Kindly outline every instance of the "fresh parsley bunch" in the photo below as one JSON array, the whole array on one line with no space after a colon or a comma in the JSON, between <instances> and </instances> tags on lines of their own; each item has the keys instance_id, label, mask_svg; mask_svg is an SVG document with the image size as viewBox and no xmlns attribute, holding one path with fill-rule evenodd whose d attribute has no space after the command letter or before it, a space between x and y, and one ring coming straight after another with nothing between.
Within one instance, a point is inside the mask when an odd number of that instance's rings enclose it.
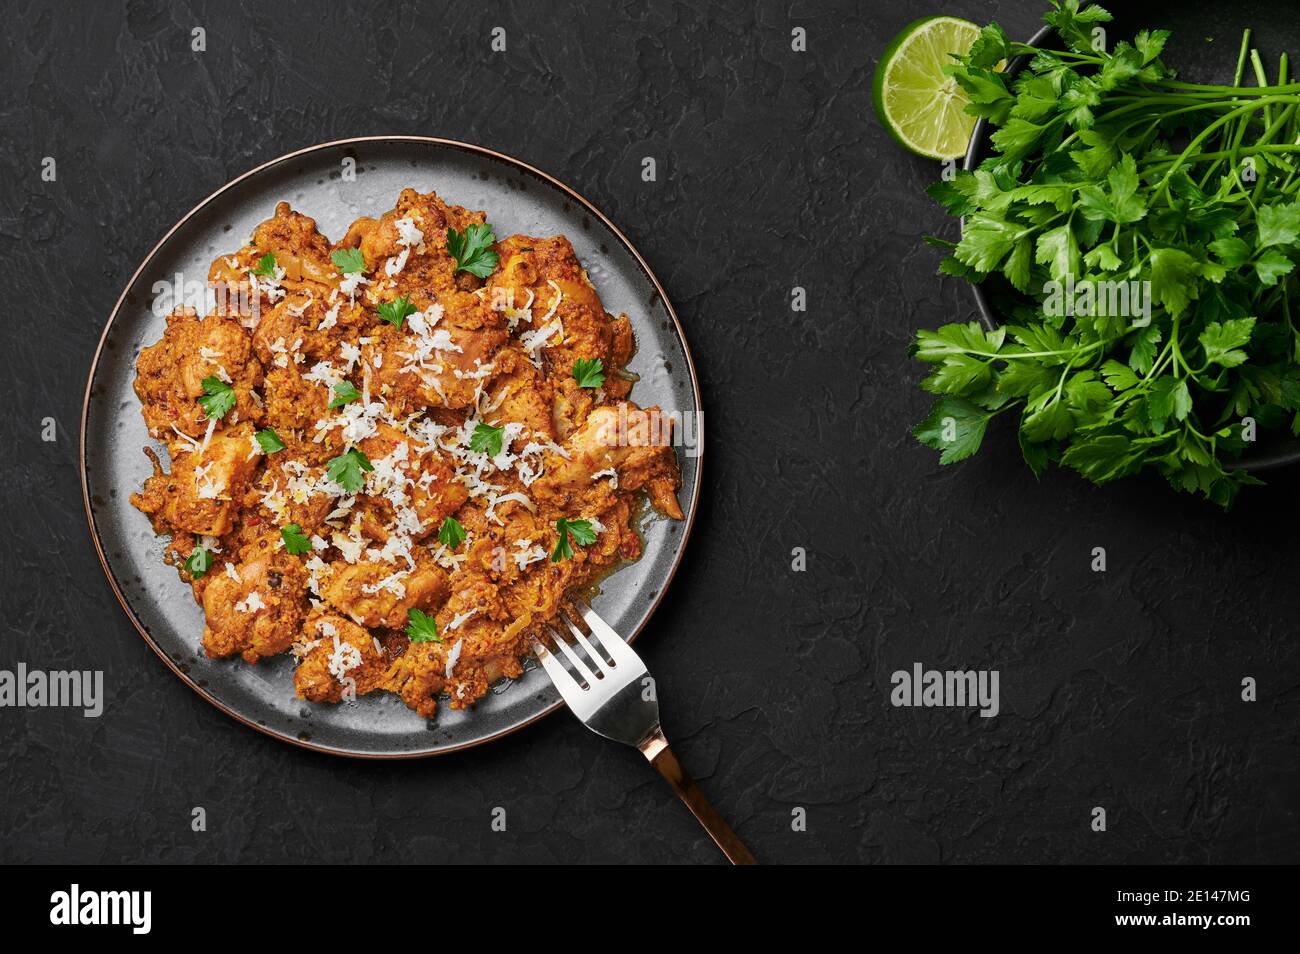
<instances>
[{"instance_id":1,"label":"fresh parsley bunch","mask_svg":"<svg viewBox=\"0 0 1300 954\"><path fill-rule=\"evenodd\" d=\"M1245 33L1232 86L1181 83L1159 59L1169 32L1145 31L1107 53L1092 48L1093 28L1111 17L1098 6L1080 7L1079 0L1056 0L1046 18L1065 49L1039 48L1009 40L996 23L985 28L967 55L958 58L948 71L970 98L970 111L994 124L991 158L928 191L965 223L959 243L928 240L951 251L940 271L982 283L1008 322L992 332L974 322L918 331L912 353L933 368L921 385L939 398L914 434L949 463L975 454L992 417L1016 414L1023 457L1036 474L1055 461L1100 484L1150 467L1174 485L1230 507L1241 485L1260 482L1234 465L1251 441L1272 430L1300 434L1300 343L1289 302L1300 252L1300 146L1297 136L1300 83L1289 82L1285 54L1272 83ZM1031 59L1012 81L1000 65L1021 55ZM1248 62L1255 85L1244 82Z\"/></svg>"}]
</instances>

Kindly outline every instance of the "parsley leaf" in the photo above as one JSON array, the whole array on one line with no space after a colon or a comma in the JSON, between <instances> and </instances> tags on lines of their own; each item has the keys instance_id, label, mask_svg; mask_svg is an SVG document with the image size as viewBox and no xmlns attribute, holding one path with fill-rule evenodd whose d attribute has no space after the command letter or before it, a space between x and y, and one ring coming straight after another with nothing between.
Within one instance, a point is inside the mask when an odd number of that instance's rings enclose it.
<instances>
[{"instance_id":1,"label":"parsley leaf","mask_svg":"<svg viewBox=\"0 0 1300 954\"><path fill-rule=\"evenodd\" d=\"M439 543L454 551L464 542L466 535L463 526L454 518L449 516L445 518L439 529L438 536Z\"/></svg>"},{"instance_id":2,"label":"parsley leaf","mask_svg":"<svg viewBox=\"0 0 1300 954\"><path fill-rule=\"evenodd\" d=\"M941 451L940 464L947 464L962 460L971 456L978 450L982 442L990 415L965 399L945 397L935 402L929 416L912 431L915 437L929 447Z\"/></svg>"},{"instance_id":3,"label":"parsley leaf","mask_svg":"<svg viewBox=\"0 0 1300 954\"><path fill-rule=\"evenodd\" d=\"M1001 27L996 22L981 28L979 35L967 54L967 59L973 66L989 69L993 69L1002 61L1011 57L1011 42Z\"/></svg>"},{"instance_id":4,"label":"parsley leaf","mask_svg":"<svg viewBox=\"0 0 1300 954\"><path fill-rule=\"evenodd\" d=\"M1110 169L1107 175L1105 190L1099 184L1089 184L1079 189L1079 209L1089 219L1100 219L1121 224L1136 222L1147 214L1146 202L1138 194L1140 185L1134 158L1130 154L1124 153L1117 164Z\"/></svg>"},{"instance_id":5,"label":"parsley leaf","mask_svg":"<svg viewBox=\"0 0 1300 954\"><path fill-rule=\"evenodd\" d=\"M408 622L405 631L412 643L437 642L442 643L442 639L438 634L436 621L434 617L426 614L418 609L410 608L408 612Z\"/></svg>"},{"instance_id":6,"label":"parsley leaf","mask_svg":"<svg viewBox=\"0 0 1300 954\"><path fill-rule=\"evenodd\" d=\"M285 450L285 446L273 428L266 428L256 432L254 437L263 453L268 455Z\"/></svg>"},{"instance_id":7,"label":"parsley leaf","mask_svg":"<svg viewBox=\"0 0 1300 954\"><path fill-rule=\"evenodd\" d=\"M462 233L451 227L447 229L447 244L448 252L457 263L454 272L463 270L480 278L487 278L498 265L498 254L491 250L491 246L496 240L492 227L486 224L470 224Z\"/></svg>"},{"instance_id":8,"label":"parsley leaf","mask_svg":"<svg viewBox=\"0 0 1300 954\"><path fill-rule=\"evenodd\" d=\"M1204 349L1207 361L1229 368L1236 367L1246 362L1248 354L1241 348L1250 340L1256 320L1252 317L1208 323L1197 339Z\"/></svg>"},{"instance_id":9,"label":"parsley leaf","mask_svg":"<svg viewBox=\"0 0 1300 954\"><path fill-rule=\"evenodd\" d=\"M1139 53L1143 65L1149 64L1159 56L1171 34L1168 30L1159 29L1151 31L1143 30L1135 36L1134 45Z\"/></svg>"},{"instance_id":10,"label":"parsley leaf","mask_svg":"<svg viewBox=\"0 0 1300 954\"><path fill-rule=\"evenodd\" d=\"M570 538L579 545L588 546L596 542L596 533L592 526L591 521L586 519L572 520L561 518L554 523L559 536L555 547L551 555L551 562L558 562L564 559L572 559L573 553Z\"/></svg>"},{"instance_id":11,"label":"parsley leaf","mask_svg":"<svg viewBox=\"0 0 1300 954\"><path fill-rule=\"evenodd\" d=\"M580 545L587 546L596 543L596 532L593 528L591 521L584 519L566 521L566 525L574 540Z\"/></svg>"},{"instance_id":12,"label":"parsley leaf","mask_svg":"<svg viewBox=\"0 0 1300 954\"><path fill-rule=\"evenodd\" d=\"M1042 233L1038 238L1036 246L1035 263L1048 265L1051 278L1060 282L1066 281L1068 277L1080 274L1080 257L1078 245L1072 227L1068 223Z\"/></svg>"},{"instance_id":13,"label":"parsley leaf","mask_svg":"<svg viewBox=\"0 0 1300 954\"><path fill-rule=\"evenodd\" d=\"M355 248L334 250L331 254L331 261L344 275L366 271L364 257L359 249Z\"/></svg>"},{"instance_id":14,"label":"parsley leaf","mask_svg":"<svg viewBox=\"0 0 1300 954\"><path fill-rule=\"evenodd\" d=\"M603 371L603 361L599 358L593 359L577 359L572 368L572 376L580 388L597 388L604 384L605 378Z\"/></svg>"},{"instance_id":15,"label":"parsley leaf","mask_svg":"<svg viewBox=\"0 0 1300 954\"><path fill-rule=\"evenodd\" d=\"M1150 253L1150 278L1153 296L1175 317L1182 313L1191 301L1198 297L1200 267L1195 257L1188 252L1177 248L1157 248Z\"/></svg>"},{"instance_id":16,"label":"parsley leaf","mask_svg":"<svg viewBox=\"0 0 1300 954\"><path fill-rule=\"evenodd\" d=\"M361 398L361 392L349 381L345 379L336 383L333 387L334 396L327 405L327 409L336 409Z\"/></svg>"},{"instance_id":17,"label":"parsley leaf","mask_svg":"<svg viewBox=\"0 0 1300 954\"><path fill-rule=\"evenodd\" d=\"M485 452L491 457L500 456L503 446L504 426L494 426L480 422L476 426L471 436L470 445L471 450L481 453Z\"/></svg>"},{"instance_id":18,"label":"parsley leaf","mask_svg":"<svg viewBox=\"0 0 1300 954\"><path fill-rule=\"evenodd\" d=\"M1261 284L1266 287L1276 286L1280 279L1291 272L1294 268L1294 262L1277 248L1267 248L1255 261L1255 272Z\"/></svg>"},{"instance_id":19,"label":"parsley leaf","mask_svg":"<svg viewBox=\"0 0 1300 954\"><path fill-rule=\"evenodd\" d=\"M1209 250L1221 263L1229 268L1237 268L1245 264L1251 257L1250 247L1239 237L1230 237L1215 240L1209 244Z\"/></svg>"},{"instance_id":20,"label":"parsley leaf","mask_svg":"<svg viewBox=\"0 0 1300 954\"><path fill-rule=\"evenodd\" d=\"M402 327L405 317L417 311L407 295L403 295L393 301L380 304L377 309L380 320L391 324L398 329Z\"/></svg>"},{"instance_id":21,"label":"parsley leaf","mask_svg":"<svg viewBox=\"0 0 1300 954\"><path fill-rule=\"evenodd\" d=\"M961 262L983 273L993 272L1021 238L1030 234L1032 228L1020 223L1007 221L1001 214L978 212L968 218L962 237L953 255Z\"/></svg>"},{"instance_id":22,"label":"parsley leaf","mask_svg":"<svg viewBox=\"0 0 1300 954\"><path fill-rule=\"evenodd\" d=\"M1257 247L1263 248L1275 245L1293 245L1300 234L1300 203L1295 202L1283 203L1279 202L1270 205L1259 207L1257 221L1258 238Z\"/></svg>"},{"instance_id":23,"label":"parsley leaf","mask_svg":"<svg viewBox=\"0 0 1300 954\"><path fill-rule=\"evenodd\" d=\"M970 102L966 108L967 112L999 124L1008 118L1015 99L1007 88L1003 76L991 70L964 63L945 67L945 71L962 88Z\"/></svg>"},{"instance_id":24,"label":"parsley leaf","mask_svg":"<svg viewBox=\"0 0 1300 954\"><path fill-rule=\"evenodd\" d=\"M364 473L373 471L373 466L366 455L358 449L354 447L327 462L326 477L350 493L358 493L363 487L365 482Z\"/></svg>"},{"instance_id":25,"label":"parsley leaf","mask_svg":"<svg viewBox=\"0 0 1300 954\"><path fill-rule=\"evenodd\" d=\"M211 568L213 561L213 556L211 552L202 546L194 548L184 564L185 569L194 580L200 578Z\"/></svg>"},{"instance_id":26,"label":"parsley leaf","mask_svg":"<svg viewBox=\"0 0 1300 954\"><path fill-rule=\"evenodd\" d=\"M268 253L261 257L253 271L256 276L263 277L274 277L277 264L276 256L272 253Z\"/></svg>"},{"instance_id":27,"label":"parsley leaf","mask_svg":"<svg viewBox=\"0 0 1300 954\"><path fill-rule=\"evenodd\" d=\"M1092 51L1092 29L1097 23L1111 21L1111 14L1099 6L1090 3L1081 10L1081 0L1052 0L1055 11L1045 14L1043 19L1052 26L1071 49L1081 53Z\"/></svg>"},{"instance_id":28,"label":"parsley leaf","mask_svg":"<svg viewBox=\"0 0 1300 954\"><path fill-rule=\"evenodd\" d=\"M299 555L312 551L312 545L308 536L304 534L299 524L291 523L281 528L280 532L286 551L292 555Z\"/></svg>"},{"instance_id":29,"label":"parsley leaf","mask_svg":"<svg viewBox=\"0 0 1300 954\"><path fill-rule=\"evenodd\" d=\"M206 395L197 399L207 418L211 420L220 420L236 405L236 395L233 388L216 376L208 376L203 379L201 383Z\"/></svg>"}]
</instances>

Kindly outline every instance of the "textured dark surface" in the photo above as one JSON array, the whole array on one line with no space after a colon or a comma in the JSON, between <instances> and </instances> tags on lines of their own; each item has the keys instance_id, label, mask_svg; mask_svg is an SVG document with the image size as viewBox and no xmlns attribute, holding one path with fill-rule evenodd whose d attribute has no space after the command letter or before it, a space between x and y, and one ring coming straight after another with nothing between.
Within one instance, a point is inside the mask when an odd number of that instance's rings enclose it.
<instances>
[{"instance_id":1,"label":"textured dark surface","mask_svg":"<svg viewBox=\"0 0 1300 954\"><path fill-rule=\"evenodd\" d=\"M919 237L952 227L922 193L937 167L899 151L871 118L870 75L884 42L926 8L890 3L580 5L334 5L308 15L279 4L6 4L0 236L10 290L4 301L0 581L5 631L0 667L104 669L108 708L99 720L62 710L0 710L0 860L717 861L692 819L635 754L591 736L564 713L478 751L415 763L362 764L301 752L259 736L204 704L168 672L130 628L105 583L86 532L79 498L75 437L84 378L103 321L133 268L173 220L233 175L302 144L367 133L411 132L467 139L520 156L582 190L627 232L665 282L695 350L710 425L705 495L684 568L639 646L658 678L666 728L686 763L761 858L772 861L1295 861L1300 859L1300 666L1294 646L1294 475L1275 475L1228 516L1143 479L1098 492L1061 473L1033 480L1001 427L977 459L944 471L907 433L928 405L905 351L910 328L974 312L968 290L934 274L936 255ZM890 707L890 672L916 663L1001 670L1001 713ZM943 8L1029 35L1040 5L946 0ZM1242 677L1259 679L1260 702L1240 702ZM660 182L641 182L640 160L658 158ZM808 312L790 313L793 285L808 289ZM490 29L507 28L508 52L490 53ZM41 157L58 158L58 182L40 181ZM207 29L207 53L190 52L191 27ZM808 52L790 51L792 27L808 29ZM808 548L808 571L790 572L794 546ZM1109 831L1092 833L1089 812L1106 807ZM1107 548L1108 572L1089 571L1095 546ZM206 808L208 831L190 831L192 807ZM60 427L55 444L39 440L45 416ZM793 808L807 809L808 832L791 831ZM506 808L507 831L491 830L492 808Z\"/></svg>"}]
</instances>

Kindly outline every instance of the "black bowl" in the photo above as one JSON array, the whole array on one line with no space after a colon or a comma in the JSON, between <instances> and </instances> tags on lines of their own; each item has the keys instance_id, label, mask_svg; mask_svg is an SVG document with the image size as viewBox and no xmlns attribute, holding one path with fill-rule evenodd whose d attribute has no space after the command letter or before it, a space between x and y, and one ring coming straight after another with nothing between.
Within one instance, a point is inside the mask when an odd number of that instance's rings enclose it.
<instances>
[{"instance_id":1,"label":"black bowl","mask_svg":"<svg viewBox=\"0 0 1300 954\"><path fill-rule=\"evenodd\" d=\"M1291 55L1300 54L1300 20L1295 17L1294 0L1261 0L1248 6L1181 0L1154 0L1121 10L1113 9L1119 4L1103 3L1114 15L1114 21L1103 25L1107 29L1109 43L1133 37L1140 29L1167 29L1173 33L1161 58L1179 71L1179 76L1192 82L1231 83L1243 29L1252 28L1252 45L1259 48L1266 64L1276 64L1278 54L1285 50ZM1300 439L1281 434L1264 436L1259 447L1236 462L1241 469L1256 472L1300 462ZM995 274L972 287L982 323L991 330L1000 324L996 300L1002 294L1015 294L1010 285ZM962 168L972 170L992 154L989 122L980 118L975 127ZM1028 57L1018 57L1007 64L1006 75L1013 76L1026 66ZM1053 35L1053 29L1045 26L1030 39L1029 44L1041 45Z\"/></svg>"}]
</instances>

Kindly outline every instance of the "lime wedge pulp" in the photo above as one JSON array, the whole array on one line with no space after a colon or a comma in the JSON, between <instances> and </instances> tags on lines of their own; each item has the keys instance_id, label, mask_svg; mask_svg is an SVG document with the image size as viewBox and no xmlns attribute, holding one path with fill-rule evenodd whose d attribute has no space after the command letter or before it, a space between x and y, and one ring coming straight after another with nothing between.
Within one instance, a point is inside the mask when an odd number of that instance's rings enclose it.
<instances>
[{"instance_id":1,"label":"lime wedge pulp","mask_svg":"<svg viewBox=\"0 0 1300 954\"><path fill-rule=\"evenodd\" d=\"M969 99L952 78L944 74L943 67L954 62L951 54L965 54L979 36L979 27L970 21L948 16L934 16L915 21L902 30L887 47L877 66L873 88L876 111L881 122L899 143L913 152L935 159L956 159L965 154L976 119L964 111Z\"/></svg>"}]
</instances>

